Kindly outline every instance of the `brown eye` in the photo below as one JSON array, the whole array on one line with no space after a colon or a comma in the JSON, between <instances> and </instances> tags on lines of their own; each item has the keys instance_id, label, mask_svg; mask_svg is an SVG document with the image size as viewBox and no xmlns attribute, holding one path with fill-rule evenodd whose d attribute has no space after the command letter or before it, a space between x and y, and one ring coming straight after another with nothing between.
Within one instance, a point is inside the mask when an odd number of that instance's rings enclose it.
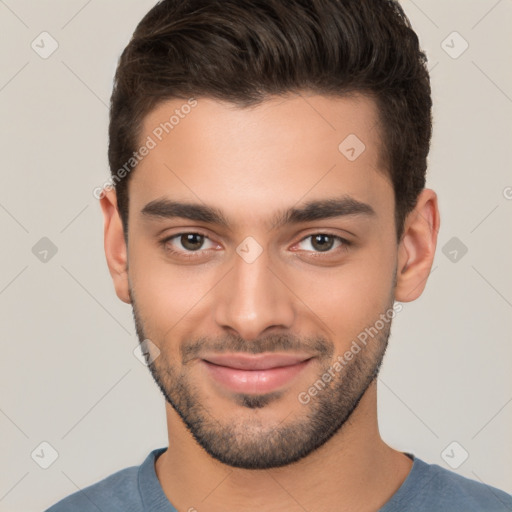
<instances>
[{"instance_id":1,"label":"brown eye","mask_svg":"<svg viewBox=\"0 0 512 512\"><path fill-rule=\"evenodd\" d=\"M352 245L351 242L337 235L326 233L317 233L304 237L299 243L299 247L305 251L313 254L326 253L333 254L340 250L340 251L347 250Z\"/></svg>"},{"instance_id":2,"label":"brown eye","mask_svg":"<svg viewBox=\"0 0 512 512\"><path fill-rule=\"evenodd\" d=\"M186 249L191 251L195 251L200 249L204 242L205 236L198 233L185 233L180 236L180 242L182 246Z\"/></svg>"},{"instance_id":3,"label":"brown eye","mask_svg":"<svg viewBox=\"0 0 512 512\"><path fill-rule=\"evenodd\" d=\"M311 244L313 248L319 251L328 251L333 247L334 243L334 237L328 235L322 234L312 235L312 238Z\"/></svg>"},{"instance_id":4,"label":"brown eye","mask_svg":"<svg viewBox=\"0 0 512 512\"><path fill-rule=\"evenodd\" d=\"M215 246L214 242L211 241L207 235L197 232L182 232L166 238L159 242L166 254L170 255L177 258L184 258L182 259L205 257Z\"/></svg>"}]
</instances>

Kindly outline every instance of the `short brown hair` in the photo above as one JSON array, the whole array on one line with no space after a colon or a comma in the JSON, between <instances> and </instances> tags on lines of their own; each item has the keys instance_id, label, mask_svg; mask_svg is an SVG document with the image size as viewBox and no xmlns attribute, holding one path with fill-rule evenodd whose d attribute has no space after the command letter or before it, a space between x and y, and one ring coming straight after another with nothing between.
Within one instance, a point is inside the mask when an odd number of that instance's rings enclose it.
<instances>
[{"instance_id":1,"label":"short brown hair","mask_svg":"<svg viewBox=\"0 0 512 512\"><path fill-rule=\"evenodd\" d=\"M378 106L382 140L381 157L385 171L392 181L395 199L395 222L398 242L401 238L406 216L415 207L418 195L425 186L425 176L432 129L430 83L425 54L420 50L418 38L398 2L391 0L160 0L141 20L118 62L111 99L108 156L112 177L129 161L138 146L143 121L146 115L164 100L202 96L231 102L240 108L260 103L268 96L308 90L320 94L343 96L355 91L372 96ZM131 173L115 184L119 209L126 239L128 230L128 201L127 186Z\"/></svg>"}]
</instances>

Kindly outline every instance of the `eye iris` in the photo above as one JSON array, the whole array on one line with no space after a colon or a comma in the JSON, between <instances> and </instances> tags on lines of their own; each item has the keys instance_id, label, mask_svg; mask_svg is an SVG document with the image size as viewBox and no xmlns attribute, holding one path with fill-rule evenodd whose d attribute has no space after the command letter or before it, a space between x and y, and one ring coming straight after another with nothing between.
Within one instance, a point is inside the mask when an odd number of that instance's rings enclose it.
<instances>
[{"instance_id":1,"label":"eye iris","mask_svg":"<svg viewBox=\"0 0 512 512\"><path fill-rule=\"evenodd\" d=\"M326 251L332 248L334 240L330 235L320 234L312 236L312 246L316 249L320 251ZM326 242L327 239L327 244Z\"/></svg>"},{"instance_id":2,"label":"eye iris","mask_svg":"<svg viewBox=\"0 0 512 512\"><path fill-rule=\"evenodd\" d=\"M181 235L181 243L183 246L185 248L192 251L200 249L202 245L204 240L204 236L200 234L194 233L189 233Z\"/></svg>"}]
</instances>

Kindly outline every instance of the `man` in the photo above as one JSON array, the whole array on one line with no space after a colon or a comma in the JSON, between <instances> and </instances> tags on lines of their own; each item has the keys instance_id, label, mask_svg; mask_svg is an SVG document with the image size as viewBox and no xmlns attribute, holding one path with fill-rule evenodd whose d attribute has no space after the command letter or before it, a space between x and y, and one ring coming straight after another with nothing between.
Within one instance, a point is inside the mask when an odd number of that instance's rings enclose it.
<instances>
[{"instance_id":1,"label":"man","mask_svg":"<svg viewBox=\"0 0 512 512\"><path fill-rule=\"evenodd\" d=\"M390 335L392 318L401 310L401 303L416 300L423 291L432 265L440 222L436 193L425 187L425 170L431 135L431 103L429 78L418 40L398 3L382 0L162 0L142 19L118 64L111 104L109 159L113 182L99 193L103 215L106 258L118 297L133 307L136 329L152 375L166 399L169 446L151 452L141 466L124 469L52 506L49 511L313 511L512 511L512 497L504 492L460 476L388 446L379 435L377 420L377 377Z\"/></svg>"}]
</instances>

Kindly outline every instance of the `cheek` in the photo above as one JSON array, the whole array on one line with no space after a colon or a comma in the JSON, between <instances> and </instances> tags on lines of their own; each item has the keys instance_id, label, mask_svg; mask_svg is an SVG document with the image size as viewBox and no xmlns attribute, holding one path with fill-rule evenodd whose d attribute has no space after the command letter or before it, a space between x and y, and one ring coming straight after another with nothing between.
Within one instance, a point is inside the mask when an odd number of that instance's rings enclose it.
<instances>
[{"instance_id":1,"label":"cheek","mask_svg":"<svg viewBox=\"0 0 512 512\"><path fill-rule=\"evenodd\" d=\"M209 291L215 284L217 275L216 271L206 266L196 265L176 265L166 260L159 250L146 250L142 244L135 244L130 248L129 269L130 281L132 285L139 314L144 322L144 326L148 337L153 336L155 340L167 340L179 335L184 326L193 322L197 325L198 317L204 319L205 312L202 308Z\"/></svg>"},{"instance_id":2,"label":"cheek","mask_svg":"<svg viewBox=\"0 0 512 512\"><path fill-rule=\"evenodd\" d=\"M293 288L297 294L307 305L331 330L330 335L342 340L347 344L368 326L372 325L389 308L392 293L393 261L392 252L384 250L375 243L375 247L368 247L359 251L347 259L345 263L337 267L319 269L314 267L295 276Z\"/></svg>"}]
</instances>

